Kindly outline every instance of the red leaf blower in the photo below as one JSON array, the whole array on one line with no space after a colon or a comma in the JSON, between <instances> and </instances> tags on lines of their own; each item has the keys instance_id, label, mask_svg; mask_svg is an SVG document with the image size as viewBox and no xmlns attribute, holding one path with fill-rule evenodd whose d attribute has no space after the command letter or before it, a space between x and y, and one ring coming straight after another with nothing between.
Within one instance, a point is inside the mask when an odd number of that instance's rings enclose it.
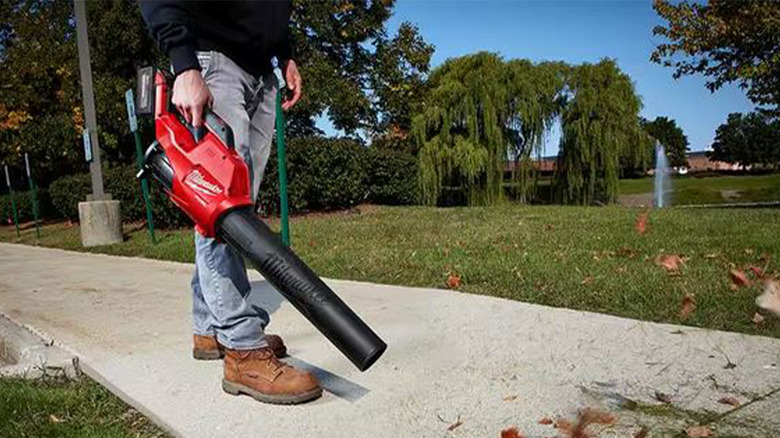
<instances>
[{"instance_id":1,"label":"red leaf blower","mask_svg":"<svg viewBox=\"0 0 780 438\"><path fill-rule=\"evenodd\" d=\"M163 186L170 199L194 221L197 230L205 236L214 237L228 244L240 253L297 309L339 349L361 371L368 369L383 353L387 346L341 299L254 214L247 165L235 151L232 132L229 126L212 111L208 111L205 117L205 128L198 130L185 121L171 104L169 93L171 77L163 71L148 67L138 71L137 110L139 114L153 114L155 119L156 141L146 150L144 166L138 177L149 174Z\"/></svg>"}]
</instances>

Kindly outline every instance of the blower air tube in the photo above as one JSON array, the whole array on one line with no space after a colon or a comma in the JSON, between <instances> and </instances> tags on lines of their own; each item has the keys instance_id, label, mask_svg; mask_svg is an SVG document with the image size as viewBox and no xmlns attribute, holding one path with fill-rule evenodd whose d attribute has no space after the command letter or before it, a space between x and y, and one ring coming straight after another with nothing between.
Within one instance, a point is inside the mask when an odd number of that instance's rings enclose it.
<instances>
[{"instance_id":1,"label":"blower air tube","mask_svg":"<svg viewBox=\"0 0 780 438\"><path fill-rule=\"evenodd\" d=\"M365 371L383 354L387 346L338 296L255 215L249 206L227 211L221 215L216 224L217 237L239 252L299 311L319 330L361 371ZM150 171L153 177L170 190L173 184L173 171L165 155L157 145L152 145L146 155L146 169Z\"/></svg>"}]
</instances>

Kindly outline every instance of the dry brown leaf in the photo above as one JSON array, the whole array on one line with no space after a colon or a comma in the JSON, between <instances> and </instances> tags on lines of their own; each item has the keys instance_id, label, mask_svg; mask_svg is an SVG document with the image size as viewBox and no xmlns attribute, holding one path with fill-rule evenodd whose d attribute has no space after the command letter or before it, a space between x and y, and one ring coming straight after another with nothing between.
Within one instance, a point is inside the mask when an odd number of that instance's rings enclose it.
<instances>
[{"instance_id":1,"label":"dry brown leaf","mask_svg":"<svg viewBox=\"0 0 780 438\"><path fill-rule=\"evenodd\" d=\"M751 248L747 248L744 250L745 254L752 255L755 251L755 250Z\"/></svg>"},{"instance_id":2,"label":"dry brown leaf","mask_svg":"<svg viewBox=\"0 0 780 438\"><path fill-rule=\"evenodd\" d=\"M64 420L52 414L50 414L49 417L50 422L53 423L60 423L64 422Z\"/></svg>"},{"instance_id":3,"label":"dry brown leaf","mask_svg":"<svg viewBox=\"0 0 780 438\"><path fill-rule=\"evenodd\" d=\"M765 318L765 317L758 312L755 312L753 316L752 320L756 325L760 325L764 322Z\"/></svg>"},{"instance_id":4,"label":"dry brown leaf","mask_svg":"<svg viewBox=\"0 0 780 438\"><path fill-rule=\"evenodd\" d=\"M538 423L542 425L552 425L554 422L551 418L547 417L543 417L545 418L540 419Z\"/></svg>"},{"instance_id":5,"label":"dry brown leaf","mask_svg":"<svg viewBox=\"0 0 780 438\"><path fill-rule=\"evenodd\" d=\"M695 311L696 307L695 299L694 295L690 293L686 293L682 299L680 311L679 316L682 319L686 319Z\"/></svg>"},{"instance_id":6,"label":"dry brown leaf","mask_svg":"<svg viewBox=\"0 0 780 438\"><path fill-rule=\"evenodd\" d=\"M769 311L780 317L780 283L776 280L770 279L765 281L764 286L764 292L756 298L756 304L761 308Z\"/></svg>"},{"instance_id":7,"label":"dry brown leaf","mask_svg":"<svg viewBox=\"0 0 780 438\"><path fill-rule=\"evenodd\" d=\"M589 285L593 283L594 279L592 276L585 276L581 283L583 285Z\"/></svg>"},{"instance_id":8,"label":"dry brown leaf","mask_svg":"<svg viewBox=\"0 0 780 438\"><path fill-rule=\"evenodd\" d=\"M630 259L632 259L636 258L638 254L636 250L633 249L626 246L622 246L617 252L618 257L619 256L626 257Z\"/></svg>"},{"instance_id":9,"label":"dry brown leaf","mask_svg":"<svg viewBox=\"0 0 780 438\"><path fill-rule=\"evenodd\" d=\"M503 401L512 401L516 400L518 396L516 395L510 395L503 398Z\"/></svg>"},{"instance_id":10,"label":"dry brown leaf","mask_svg":"<svg viewBox=\"0 0 780 438\"><path fill-rule=\"evenodd\" d=\"M638 216L637 221L635 225L635 228L638 234L643 235L646 233L648 220L649 211L646 210Z\"/></svg>"},{"instance_id":11,"label":"dry brown leaf","mask_svg":"<svg viewBox=\"0 0 780 438\"><path fill-rule=\"evenodd\" d=\"M659 391L655 391L654 396L658 401L669 404L673 402L670 395L664 393Z\"/></svg>"},{"instance_id":12,"label":"dry brown leaf","mask_svg":"<svg viewBox=\"0 0 780 438\"><path fill-rule=\"evenodd\" d=\"M650 429L646 426L643 426L634 436L634 438L646 438L648 435Z\"/></svg>"},{"instance_id":13,"label":"dry brown leaf","mask_svg":"<svg viewBox=\"0 0 780 438\"><path fill-rule=\"evenodd\" d=\"M458 419L455 423L454 423L450 425L447 429L447 431L453 431L462 425L463 423L460 418L459 416Z\"/></svg>"},{"instance_id":14,"label":"dry brown leaf","mask_svg":"<svg viewBox=\"0 0 780 438\"><path fill-rule=\"evenodd\" d=\"M610 425L616 422L616 418L613 414L593 408L586 408L579 413L576 425L564 420L556 421L556 427L560 430L562 435L566 438L593 438L596 436L592 434L586 429L591 425Z\"/></svg>"},{"instance_id":15,"label":"dry brown leaf","mask_svg":"<svg viewBox=\"0 0 780 438\"><path fill-rule=\"evenodd\" d=\"M738 407L742 404L735 398L730 396L726 396L718 400L718 403L734 406L732 407Z\"/></svg>"},{"instance_id":16,"label":"dry brown leaf","mask_svg":"<svg viewBox=\"0 0 780 438\"><path fill-rule=\"evenodd\" d=\"M712 431L709 427L703 426L691 426L686 431L688 438L704 438L712 436Z\"/></svg>"},{"instance_id":17,"label":"dry brown leaf","mask_svg":"<svg viewBox=\"0 0 780 438\"><path fill-rule=\"evenodd\" d=\"M461 277L459 274L452 272L451 271L448 275L446 282L446 286L451 289L456 289L460 287L462 282L461 281Z\"/></svg>"},{"instance_id":18,"label":"dry brown leaf","mask_svg":"<svg viewBox=\"0 0 780 438\"><path fill-rule=\"evenodd\" d=\"M729 273L732 284L733 284L739 287L749 287L751 284L751 282L743 271L735 269L731 269Z\"/></svg>"},{"instance_id":19,"label":"dry brown leaf","mask_svg":"<svg viewBox=\"0 0 780 438\"><path fill-rule=\"evenodd\" d=\"M501 438L523 438L524 436L519 432L517 428L513 427L501 431Z\"/></svg>"},{"instance_id":20,"label":"dry brown leaf","mask_svg":"<svg viewBox=\"0 0 780 438\"><path fill-rule=\"evenodd\" d=\"M678 255L672 254L662 254L657 256L655 260L656 265L665 268L667 271L674 272L678 271L681 265L684 263L682 258Z\"/></svg>"}]
</instances>

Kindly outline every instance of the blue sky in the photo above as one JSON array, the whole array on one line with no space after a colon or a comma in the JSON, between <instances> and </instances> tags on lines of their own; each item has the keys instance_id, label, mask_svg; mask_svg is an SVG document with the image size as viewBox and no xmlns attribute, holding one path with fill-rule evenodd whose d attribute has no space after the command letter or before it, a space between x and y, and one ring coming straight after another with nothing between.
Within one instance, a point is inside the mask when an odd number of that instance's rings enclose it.
<instances>
[{"instance_id":1,"label":"blue sky","mask_svg":"<svg viewBox=\"0 0 780 438\"><path fill-rule=\"evenodd\" d=\"M713 94L706 90L703 77L686 77L676 80L672 78L673 70L649 62L649 56L660 39L652 35L652 27L663 22L652 9L651 0L601 1L581 0L575 1L539 0L533 1L445 0L409 1L399 0L388 28L393 34L401 22L410 21L418 25L424 38L437 47L431 63L433 67L440 65L445 59L485 50L499 53L506 58L526 58L533 61L562 60L569 63L596 62L605 56L616 59L622 70L631 77L644 103L643 116L650 119L665 115L676 120L688 136L691 150L708 150L718 125L722 123L730 112L746 112L754 109L743 92L735 86L725 87ZM557 154L558 133L554 132L547 141L545 155Z\"/></svg>"}]
</instances>

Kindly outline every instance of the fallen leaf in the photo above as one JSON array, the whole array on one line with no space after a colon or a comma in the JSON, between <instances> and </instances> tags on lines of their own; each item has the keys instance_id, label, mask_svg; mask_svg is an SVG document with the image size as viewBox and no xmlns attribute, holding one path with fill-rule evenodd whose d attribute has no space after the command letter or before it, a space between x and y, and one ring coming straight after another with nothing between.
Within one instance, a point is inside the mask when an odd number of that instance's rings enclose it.
<instances>
[{"instance_id":1,"label":"fallen leaf","mask_svg":"<svg viewBox=\"0 0 780 438\"><path fill-rule=\"evenodd\" d=\"M649 428L647 426L643 426L634 436L634 438L646 438L649 432Z\"/></svg>"},{"instance_id":2,"label":"fallen leaf","mask_svg":"<svg viewBox=\"0 0 780 438\"><path fill-rule=\"evenodd\" d=\"M617 255L629 258L630 259L634 259L638 255L637 251L633 249L626 246L622 246L617 252Z\"/></svg>"},{"instance_id":3,"label":"fallen leaf","mask_svg":"<svg viewBox=\"0 0 780 438\"><path fill-rule=\"evenodd\" d=\"M518 396L516 395L511 395L503 398L503 401L512 401L516 400Z\"/></svg>"},{"instance_id":4,"label":"fallen leaf","mask_svg":"<svg viewBox=\"0 0 780 438\"><path fill-rule=\"evenodd\" d=\"M50 414L49 417L50 422L53 423L62 423L64 420L52 414Z\"/></svg>"},{"instance_id":5,"label":"fallen leaf","mask_svg":"<svg viewBox=\"0 0 780 438\"><path fill-rule=\"evenodd\" d=\"M732 283L733 284L739 287L748 287L751 285L751 281L747 277L743 271L735 269L731 269L729 273Z\"/></svg>"},{"instance_id":6,"label":"fallen leaf","mask_svg":"<svg viewBox=\"0 0 780 438\"><path fill-rule=\"evenodd\" d=\"M501 438L523 438L523 436L515 427L511 427L511 428L503 430L502 430L501 434Z\"/></svg>"},{"instance_id":7,"label":"fallen leaf","mask_svg":"<svg viewBox=\"0 0 780 438\"><path fill-rule=\"evenodd\" d=\"M765 318L765 317L758 312L755 312L753 316L752 320L756 325L760 325L764 322Z\"/></svg>"},{"instance_id":8,"label":"fallen leaf","mask_svg":"<svg viewBox=\"0 0 780 438\"><path fill-rule=\"evenodd\" d=\"M611 425L616 421L616 417L610 413L601 411L594 408L586 408L579 413L576 425L566 420L559 420L554 426L559 429L565 438L591 438L596 437L586 429L591 425L597 424L600 425Z\"/></svg>"},{"instance_id":9,"label":"fallen leaf","mask_svg":"<svg viewBox=\"0 0 780 438\"><path fill-rule=\"evenodd\" d=\"M463 423L460 418L459 416L458 419L458 420L447 428L448 431L453 431L462 425Z\"/></svg>"},{"instance_id":10,"label":"fallen leaf","mask_svg":"<svg viewBox=\"0 0 780 438\"><path fill-rule=\"evenodd\" d=\"M664 268L668 271L673 272L679 270L680 265L684 263L682 258L680 256L672 254L662 254L657 256L655 260L656 265Z\"/></svg>"},{"instance_id":11,"label":"fallen leaf","mask_svg":"<svg viewBox=\"0 0 780 438\"><path fill-rule=\"evenodd\" d=\"M654 396L658 401L669 404L673 402L670 395L663 393L659 391L655 391Z\"/></svg>"},{"instance_id":12,"label":"fallen leaf","mask_svg":"<svg viewBox=\"0 0 780 438\"><path fill-rule=\"evenodd\" d=\"M638 234L643 235L646 233L648 220L649 211L646 210L638 216L637 221L635 225L635 228Z\"/></svg>"},{"instance_id":13,"label":"fallen leaf","mask_svg":"<svg viewBox=\"0 0 780 438\"><path fill-rule=\"evenodd\" d=\"M686 293L682 299L680 311L679 316L682 319L686 319L695 311L696 307L695 299L694 295L690 293Z\"/></svg>"},{"instance_id":14,"label":"fallen leaf","mask_svg":"<svg viewBox=\"0 0 780 438\"><path fill-rule=\"evenodd\" d=\"M460 275L456 273L450 272L446 281L446 286L451 289L456 289L460 287L461 285L461 277Z\"/></svg>"},{"instance_id":15,"label":"fallen leaf","mask_svg":"<svg viewBox=\"0 0 780 438\"><path fill-rule=\"evenodd\" d=\"M549 231L553 231L555 229L555 225L551 224L546 224L545 227L546 230Z\"/></svg>"},{"instance_id":16,"label":"fallen leaf","mask_svg":"<svg viewBox=\"0 0 780 438\"><path fill-rule=\"evenodd\" d=\"M770 279L765 281L764 286L764 292L756 298L756 304L761 308L769 311L780 317L780 283L776 280Z\"/></svg>"},{"instance_id":17,"label":"fallen leaf","mask_svg":"<svg viewBox=\"0 0 780 438\"><path fill-rule=\"evenodd\" d=\"M754 249L748 248L747 248L744 250L745 254L751 255L755 252Z\"/></svg>"},{"instance_id":18,"label":"fallen leaf","mask_svg":"<svg viewBox=\"0 0 780 438\"><path fill-rule=\"evenodd\" d=\"M760 279L764 277L764 272L762 268L757 267L753 265L749 265L747 268L751 271L752 271L755 276Z\"/></svg>"},{"instance_id":19,"label":"fallen leaf","mask_svg":"<svg viewBox=\"0 0 780 438\"><path fill-rule=\"evenodd\" d=\"M588 285L593 283L594 278L591 276L585 276L581 283L583 285Z\"/></svg>"},{"instance_id":20,"label":"fallen leaf","mask_svg":"<svg viewBox=\"0 0 780 438\"><path fill-rule=\"evenodd\" d=\"M445 257L449 255L450 251L448 247L447 249L446 247L442 249L442 252Z\"/></svg>"},{"instance_id":21,"label":"fallen leaf","mask_svg":"<svg viewBox=\"0 0 780 438\"><path fill-rule=\"evenodd\" d=\"M704 438L712 436L712 431L709 427L703 426L691 426L686 431L688 438Z\"/></svg>"},{"instance_id":22,"label":"fallen leaf","mask_svg":"<svg viewBox=\"0 0 780 438\"><path fill-rule=\"evenodd\" d=\"M545 417L539 420L539 424L544 425L552 425L554 422L551 418L547 417Z\"/></svg>"},{"instance_id":23,"label":"fallen leaf","mask_svg":"<svg viewBox=\"0 0 780 438\"><path fill-rule=\"evenodd\" d=\"M707 259L712 259L716 258L720 256L720 253L716 253L718 252L715 253L705 254L703 257Z\"/></svg>"},{"instance_id":24,"label":"fallen leaf","mask_svg":"<svg viewBox=\"0 0 780 438\"><path fill-rule=\"evenodd\" d=\"M739 407L741 403L735 398L733 397L728 396L722 398L718 400L718 403L734 406L732 407Z\"/></svg>"}]
</instances>

